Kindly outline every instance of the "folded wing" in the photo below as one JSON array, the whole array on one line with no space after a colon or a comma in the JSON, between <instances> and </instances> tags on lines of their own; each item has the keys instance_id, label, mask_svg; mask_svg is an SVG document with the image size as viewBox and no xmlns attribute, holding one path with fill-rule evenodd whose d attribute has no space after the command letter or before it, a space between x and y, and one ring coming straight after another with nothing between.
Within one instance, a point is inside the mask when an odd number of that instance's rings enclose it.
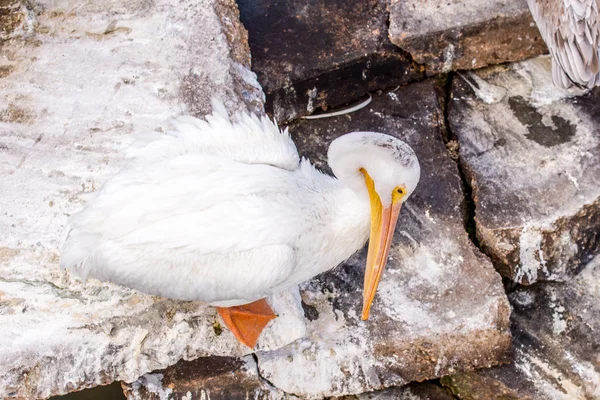
<instances>
[{"instance_id":1,"label":"folded wing","mask_svg":"<svg viewBox=\"0 0 600 400\"><path fill-rule=\"evenodd\" d=\"M175 129L166 134L152 133L139 136L127 153L131 162L89 200L83 210L71 216L63 235L61 266L84 278L89 275L138 289L148 293L188 300L203 300L219 305L243 304L265 296L269 288L278 284L291 274L295 266L295 253L290 245L305 221L295 206L297 187L294 177L299 167L298 153L286 130L282 132L267 119L242 114L232 123L221 103L214 103L214 113L204 121L191 117L179 117L174 122ZM281 229L286 226L295 226L295 230Z\"/></svg>"},{"instance_id":2,"label":"folded wing","mask_svg":"<svg viewBox=\"0 0 600 400\"><path fill-rule=\"evenodd\" d=\"M136 139L127 151L127 157L135 163L147 164L185 154L204 154L217 156L249 164L265 164L288 170L298 169L299 157L295 145L286 129L282 131L267 116L259 117L245 113L237 114L232 122L224 106L219 100L213 99L213 113L203 120L190 116L180 116L171 121L174 128L165 134L153 132L138 135Z\"/></svg>"}]
</instances>

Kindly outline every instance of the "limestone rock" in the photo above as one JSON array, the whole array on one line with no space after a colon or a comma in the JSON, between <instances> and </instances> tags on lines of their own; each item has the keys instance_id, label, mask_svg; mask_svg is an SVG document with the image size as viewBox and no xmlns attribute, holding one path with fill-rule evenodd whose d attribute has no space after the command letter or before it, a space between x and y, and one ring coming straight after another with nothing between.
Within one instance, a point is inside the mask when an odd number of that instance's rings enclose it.
<instances>
[{"instance_id":1,"label":"limestone rock","mask_svg":"<svg viewBox=\"0 0 600 400\"><path fill-rule=\"evenodd\" d=\"M460 69L472 69L512 61L518 61L547 52L546 47L533 21L526 2L521 0L493 0L489 1L471 0L432 0L428 1L416 0L391 0L389 37L392 42L411 55L416 62L424 64L428 73L433 74Z\"/></svg>"},{"instance_id":2,"label":"limestone rock","mask_svg":"<svg viewBox=\"0 0 600 400\"><path fill-rule=\"evenodd\" d=\"M146 372L170 366L180 359L191 359L211 354L240 356L247 352L228 331L220 331L214 309L194 303L174 301L147 296L128 289L90 279L85 285L72 279L58 268L58 239L68 215L81 207L87 193L95 190L124 164L120 151L133 132L163 130L169 117L183 113L204 114L211 95L220 94L230 111L245 109L261 111L263 95L249 67L249 55L244 29L239 23L235 3L229 0L175 0L106 2L98 0L81 3L48 1L2 3L1 15L3 28L0 61L0 243L0 398L43 398L118 380L133 381ZM275 347L304 334L304 323L293 314L303 315L296 295L284 293L276 301L283 307L286 335L277 334L283 330L274 322L261 344L263 348Z\"/></svg>"},{"instance_id":3,"label":"limestone rock","mask_svg":"<svg viewBox=\"0 0 600 400\"><path fill-rule=\"evenodd\" d=\"M463 376L458 379L464 382L468 382L469 390L464 398L492 398L483 396L491 385L501 385L517 394L517 399L545 400L584 400L600 398L600 361L598 357L600 345L598 333L600 329L600 257L597 257L577 276L567 283L542 283L528 287L520 287L508 295L513 308L512 319L515 352L513 364L478 371L476 376Z\"/></svg>"},{"instance_id":4,"label":"limestone rock","mask_svg":"<svg viewBox=\"0 0 600 400\"><path fill-rule=\"evenodd\" d=\"M462 188L456 165L447 154L440 132L442 116L432 83L427 81L375 96L370 106L355 113L326 120L301 121L290 126L290 131L301 153L325 169L325 153L331 140L349 131L362 130L380 131L405 139L416 151L421 164L421 181L416 191L402 209L388 265L384 274L368 321L360 321L365 251L360 252L341 266L308 282L300 288L307 321L307 331L304 338L277 350L257 352L259 373L277 388L304 398L317 398L360 393L446 375L452 372L490 366L506 361L511 341L508 324L509 309L500 278L488 260L471 244L463 227L462 212Z\"/></svg>"},{"instance_id":5,"label":"limestone rock","mask_svg":"<svg viewBox=\"0 0 600 400\"><path fill-rule=\"evenodd\" d=\"M182 361L163 371L147 374L130 384L123 384L125 395L130 400L146 400L183 399L240 400L250 399L273 400L295 399L295 396L289 396L274 388L270 384L259 377L256 362L252 356L247 356L243 358L218 357L200 358L193 361Z\"/></svg>"},{"instance_id":6,"label":"limestone rock","mask_svg":"<svg viewBox=\"0 0 600 400\"><path fill-rule=\"evenodd\" d=\"M427 382L421 383L414 383L401 387L394 387L380 391L373 392L350 396L345 396L340 398L336 398L333 400L456 400L449 390L441 387L433 383Z\"/></svg>"},{"instance_id":7,"label":"limestone rock","mask_svg":"<svg viewBox=\"0 0 600 400\"><path fill-rule=\"evenodd\" d=\"M286 121L302 115L311 114L315 109L339 106L376 89L403 84L422 77L422 69L390 42L387 36L387 0L371 0L356 2L349 2L342 0L287 0L274 2L267 0L239 0L241 19L248 31L254 69L267 96L266 110L273 113L278 121Z\"/></svg>"},{"instance_id":8,"label":"limestone rock","mask_svg":"<svg viewBox=\"0 0 600 400\"><path fill-rule=\"evenodd\" d=\"M542 57L504 67L493 67L455 78L452 84L452 99L449 105L449 120L452 132L459 140L461 163L473 188L477 236L484 250L494 261L501 274L519 283L528 284L541 280L563 280L576 273L600 251L600 91L596 90L584 96L574 97L554 87L552 82L549 57Z\"/></svg>"},{"instance_id":9,"label":"limestone rock","mask_svg":"<svg viewBox=\"0 0 600 400\"><path fill-rule=\"evenodd\" d=\"M440 380L442 385L450 389L453 394L459 399L480 400L532 400L528 397L522 397L514 390L505 385L500 381L471 372L467 372L444 377Z\"/></svg>"}]
</instances>

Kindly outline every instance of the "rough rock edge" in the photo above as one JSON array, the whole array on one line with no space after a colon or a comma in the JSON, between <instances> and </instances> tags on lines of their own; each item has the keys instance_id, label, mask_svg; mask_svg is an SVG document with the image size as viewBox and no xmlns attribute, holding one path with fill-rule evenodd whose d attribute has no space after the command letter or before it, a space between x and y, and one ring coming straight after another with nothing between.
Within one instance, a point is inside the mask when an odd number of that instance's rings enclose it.
<instances>
[{"instance_id":1,"label":"rough rock edge","mask_svg":"<svg viewBox=\"0 0 600 400\"><path fill-rule=\"evenodd\" d=\"M181 395L184 393L177 393L169 382L165 385L162 381L165 375L161 371L157 371L140 376L135 382L129 383L121 382L121 386L125 395L128 400L160 400L167 398L171 395ZM284 392L277 388L270 382L262 377L258 368L256 354L252 353L253 354L237 359L244 364L239 368L243 368L246 372L250 371L250 375L255 375L258 382L268 391L265 392L261 390L254 393L255 397L265 400L292 400L297 399L297 397ZM204 389L199 387L200 397L207 396L210 398L210 391ZM188 391L184 396L193 396L193 393Z\"/></svg>"},{"instance_id":2,"label":"rough rock edge","mask_svg":"<svg viewBox=\"0 0 600 400\"><path fill-rule=\"evenodd\" d=\"M222 30L229 44L231 58L238 64L233 67L238 71L232 71L235 83L239 88L237 93L240 98L244 99L250 112L260 115L264 114L264 108L265 96L255 74L251 69L251 54L248 42L248 33L240 20L240 14L238 6L235 0L215 0L214 9L221 22Z\"/></svg>"},{"instance_id":3,"label":"rough rock edge","mask_svg":"<svg viewBox=\"0 0 600 400\"><path fill-rule=\"evenodd\" d=\"M589 260L586 254L578 252L564 264L575 266L559 276L554 272L548 272L540 261L536 268L527 272L522 265L521 255L521 245L523 234L525 229L536 231L540 241L541 251L545 254L552 254L553 242L575 221L585 219L600 219L600 197L592 202L584 205L577 212L559 217L548 224L544 223L536 225L514 228L505 228L489 229L482 225L475 216L477 236L481 245L481 250L491 258L499 273L503 276L510 277L520 284L529 285L541 280L563 282L576 275L586 266ZM514 244L514 249L507 253L500 251L494 243L507 239ZM477 186L474 179L470 179L473 185L474 196L476 196ZM470 170L465 164L465 171Z\"/></svg>"},{"instance_id":4,"label":"rough rock edge","mask_svg":"<svg viewBox=\"0 0 600 400\"><path fill-rule=\"evenodd\" d=\"M444 31L432 32L423 36L401 38L403 37L395 32L399 29L390 21L389 40L404 51L411 55L412 60L427 67L427 76L463 69L477 69L497 64L520 61L538 55L547 53L547 49L529 13L525 12L519 15L497 16L487 21L488 26L484 26L480 23L471 24L448 29ZM485 42L503 27L508 25L526 30L535 38L533 42L539 42L538 48L524 54L520 53L511 57L498 57L495 51L488 55L496 59L476 57L473 63L473 57L463 55L465 49L470 48L464 43L480 43Z\"/></svg>"},{"instance_id":5,"label":"rough rock edge","mask_svg":"<svg viewBox=\"0 0 600 400\"><path fill-rule=\"evenodd\" d=\"M597 255L598 239L585 237L584 244L593 246L591 255L583 251L577 251L564 258L551 257L545 260L540 258L536 253L534 262L523 261L521 249L524 241L535 239L539 244L542 254L559 254L564 255L567 250L560 243L561 234L569 231L571 226L579 226L579 222L587 220L600 221L600 197L589 198L575 209L569 208L555 214L551 217L512 228L488 228L479 221L477 206L479 191L476 175L466 160L459 156L458 165L465 186L471 193L468 211L473 221L466 221L469 234L475 246L492 261L497 271L503 276L523 285L530 285L538 281L547 281L564 282L575 276ZM530 62L526 60L505 65L489 66L480 70L489 72L505 70L509 71L511 67ZM555 98L550 96L551 101L591 94L581 91ZM507 241L515 247L509 251L504 251L495 243ZM451 79L447 91L446 111L449 105L452 94L453 81ZM451 131L450 122L446 119L445 123L452 140L459 140ZM475 96L480 98L481 94L473 85L467 81L470 87L475 90ZM549 56L540 56L536 59L549 59ZM459 79L453 71L453 79ZM547 269L546 264L550 264L551 270ZM585 227L590 228L589 222Z\"/></svg>"}]
</instances>

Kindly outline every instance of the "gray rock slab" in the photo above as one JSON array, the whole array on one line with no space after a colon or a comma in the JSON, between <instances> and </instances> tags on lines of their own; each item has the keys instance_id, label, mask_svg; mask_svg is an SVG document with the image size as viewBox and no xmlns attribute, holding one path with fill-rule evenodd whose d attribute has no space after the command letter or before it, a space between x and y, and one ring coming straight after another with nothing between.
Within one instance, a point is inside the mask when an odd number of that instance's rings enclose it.
<instances>
[{"instance_id":1,"label":"gray rock slab","mask_svg":"<svg viewBox=\"0 0 600 400\"><path fill-rule=\"evenodd\" d=\"M503 67L493 67L457 77L452 82L452 98L449 103L449 120L452 133L459 139L461 164L473 188L475 211L476 232L483 250L492 258L501 274L519 283L528 284L541 280L564 280L576 273L600 251L600 121L600 92L596 90L586 95L574 97L554 87L551 78L550 57L545 56Z\"/></svg>"},{"instance_id":2,"label":"gray rock slab","mask_svg":"<svg viewBox=\"0 0 600 400\"><path fill-rule=\"evenodd\" d=\"M229 110L261 110L263 94L250 69L245 29L240 25L234 1L185 0L181 1L160 0L152 2L132 0L119 2L89 1L83 3L47 1L8 3L10 13L2 13L2 47L0 58L0 254L0 398L44 398L117 380L134 381L142 374L174 364L181 358L190 359L212 354L241 356L247 352L228 331L218 335L218 318L213 309L194 303L173 301L147 296L131 290L90 279L84 286L59 269L58 239L69 214L81 208L87 194L97 189L124 164L120 151L134 132L164 130L169 117L183 113L204 114L211 95L220 94ZM278 323L272 324L260 346L276 346L303 333L303 322L293 315L293 307L283 310L286 335L281 337ZM275 300L278 306L297 303L293 294L284 294Z\"/></svg>"},{"instance_id":3,"label":"gray rock slab","mask_svg":"<svg viewBox=\"0 0 600 400\"><path fill-rule=\"evenodd\" d=\"M530 14L526 1L520 0L493 0L489 1L469 0L432 0L428 1L416 0L391 0L389 36L391 41L412 56L413 60L425 66L428 74L434 74L459 69L472 69L512 61L518 61L547 52L546 47Z\"/></svg>"},{"instance_id":4,"label":"gray rock slab","mask_svg":"<svg viewBox=\"0 0 600 400\"><path fill-rule=\"evenodd\" d=\"M247 356L242 358L220 357L201 358L191 361L181 361L167 369L147 374L132 383L122 385L127 400L197 399L226 400L245 400L251 398L265 400L299 400L299 397L285 393L276 389L259 375L256 362L252 356ZM339 397L329 399L334 400L456 400L450 390L429 382L413 383L400 387L392 387L384 390Z\"/></svg>"},{"instance_id":5,"label":"gray rock slab","mask_svg":"<svg viewBox=\"0 0 600 400\"><path fill-rule=\"evenodd\" d=\"M257 352L260 375L280 390L304 398L317 398L355 394L437 377L458 371L490 366L507 361L511 340L508 323L509 307L499 276L487 258L472 245L463 226L463 195L457 167L447 154L440 131L443 118L432 82L427 81L375 96L370 106L355 113L326 120L301 121L290 126L290 131L301 153L326 170L325 157L327 147L334 138L350 131L369 130L384 132L406 140L418 154L422 169L420 185L402 210L387 269L384 274L368 322L360 319L365 251L360 252L341 266L302 285L301 293L307 324L306 336L278 350Z\"/></svg>"},{"instance_id":6,"label":"gray rock slab","mask_svg":"<svg viewBox=\"0 0 600 400\"><path fill-rule=\"evenodd\" d=\"M433 383L427 382L422 383L414 383L401 387L394 387L380 391L378 391L356 395L340 397L331 400L456 400L456 399L449 390Z\"/></svg>"},{"instance_id":7,"label":"gray rock slab","mask_svg":"<svg viewBox=\"0 0 600 400\"><path fill-rule=\"evenodd\" d=\"M370 0L355 2L340 0L286 0L282 1L258 0L238 0L242 21L248 30L254 70L267 96L266 109L281 122L311 113L320 108L336 107L377 89L403 84L413 80L422 79L422 68L411 62L409 58L389 41L387 21L389 14L387 0Z\"/></svg>"},{"instance_id":8,"label":"gray rock slab","mask_svg":"<svg viewBox=\"0 0 600 400\"><path fill-rule=\"evenodd\" d=\"M581 273L570 281L565 283L544 282L530 287L520 287L508 295L513 308L512 321L515 352L513 364L479 371L475 374L458 377L463 387L463 398L472 398L491 399L485 396L491 386L503 386L512 392L512 397L505 397L501 399L562 400L584 400L600 398L600 337L598 333L600 329L600 256L587 265Z\"/></svg>"},{"instance_id":9,"label":"gray rock slab","mask_svg":"<svg viewBox=\"0 0 600 400\"><path fill-rule=\"evenodd\" d=\"M220 357L200 358L193 361L182 361L163 371L147 374L130 384L123 384L124 392L128 400L198 399L225 400L243 400L250 399L273 400L293 400L297 397L287 395L273 387L259 376L256 362L252 356L247 356L242 358Z\"/></svg>"}]
</instances>

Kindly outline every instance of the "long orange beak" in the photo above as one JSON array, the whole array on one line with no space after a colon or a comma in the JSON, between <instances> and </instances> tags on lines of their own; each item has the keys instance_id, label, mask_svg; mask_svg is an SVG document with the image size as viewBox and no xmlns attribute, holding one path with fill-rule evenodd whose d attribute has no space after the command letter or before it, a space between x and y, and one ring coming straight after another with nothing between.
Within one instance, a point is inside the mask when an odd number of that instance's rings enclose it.
<instances>
[{"instance_id":1,"label":"long orange beak","mask_svg":"<svg viewBox=\"0 0 600 400\"><path fill-rule=\"evenodd\" d=\"M363 300L362 320L368 319L371 307L378 285L387 262L390 249L402 202L393 201L389 207L383 208L380 198L376 191L372 180L366 171L362 170L365 177L366 184L369 192L371 209L371 226L364 285Z\"/></svg>"}]
</instances>

